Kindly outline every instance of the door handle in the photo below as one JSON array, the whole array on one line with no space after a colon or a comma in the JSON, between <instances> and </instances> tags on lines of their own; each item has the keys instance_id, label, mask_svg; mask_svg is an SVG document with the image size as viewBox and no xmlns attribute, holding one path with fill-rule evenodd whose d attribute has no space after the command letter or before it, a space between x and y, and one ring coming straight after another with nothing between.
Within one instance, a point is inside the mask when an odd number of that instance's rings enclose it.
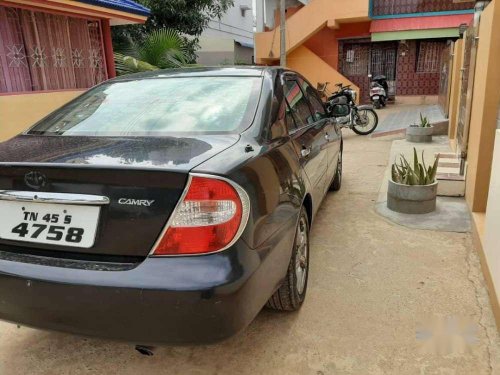
<instances>
[{"instance_id":1,"label":"door handle","mask_svg":"<svg viewBox=\"0 0 500 375\"><path fill-rule=\"evenodd\" d=\"M311 151L311 148L308 148L304 146L303 147L301 151L301 155L304 157L310 156L309 155Z\"/></svg>"}]
</instances>

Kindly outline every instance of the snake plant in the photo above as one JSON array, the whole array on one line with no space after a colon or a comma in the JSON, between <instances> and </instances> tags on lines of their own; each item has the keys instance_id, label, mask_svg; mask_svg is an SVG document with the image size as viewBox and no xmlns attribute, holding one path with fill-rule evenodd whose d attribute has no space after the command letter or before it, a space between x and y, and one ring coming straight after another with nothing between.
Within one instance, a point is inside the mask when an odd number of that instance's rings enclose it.
<instances>
[{"instance_id":1,"label":"snake plant","mask_svg":"<svg viewBox=\"0 0 500 375\"><path fill-rule=\"evenodd\" d=\"M400 155L400 159L399 163L395 162L392 166L391 171L392 181L400 184L409 185L428 185L434 183L439 159L439 153L435 158L433 166L426 166L424 159L424 152L422 151L421 163L418 157L416 149L414 148L413 166L408 162L404 155Z\"/></svg>"}]
</instances>

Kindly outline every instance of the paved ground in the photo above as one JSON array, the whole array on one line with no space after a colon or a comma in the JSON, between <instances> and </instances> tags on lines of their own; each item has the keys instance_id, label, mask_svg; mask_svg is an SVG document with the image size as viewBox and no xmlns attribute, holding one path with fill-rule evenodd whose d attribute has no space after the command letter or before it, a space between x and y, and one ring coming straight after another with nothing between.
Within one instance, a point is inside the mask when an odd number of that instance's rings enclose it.
<instances>
[{"instance_id":1,"label":"paved ground","mask_svg":"<svg viewBox=\"0 0 500 375\"><path fill-rule=\"evenodd\" d=\"M384 133L404 129L410 125L415 124L420 122L420 112L423 116L427 117L430 122L437 122L445 120L440 108L437 104L425 104L421 105L409 104L388 104L386 107L377 111L380 121L378 126L373 133L375 136L380 133Z\"/></svg>"},{"instance_id":2,"label":"paved ground","mask_svg":"<svg viewBox=\"0 0 500 375\"><path fill-rule=\"evenodd\" d=\"M198 347L174 347L158 349L154 357L145 357L135 353L130 345L21 328L0 322L0 375L33 374L287 374L489 374L499 370L499 343L477 258L471 247L470 237L466 234L411 230L388 222L374 212L374 206L388 159L390 142L383 138L373 139L356 136L347 130L345 142L345 176L343 190L326 198L313 229L311 276L307 301L298 314L281 314L263 311L249 328L236 337L218 345ZM441 353L433 353L425 339L431 332L423 328L415 339L419 322L429 316L469 318L475 324L477 343L463 353L459 351L448 353L446 345L440 347Z\"/></svg>"},{"instance_id":3,"label":"paved ground","mask_svg":"<svg viewBox=\"0 0 500 375\"><path fill-rule=\"evenodd\" d=\"M424 229L439 230L453 232L470 232L471 228L471 220L469 210L464 198L439 196L437 198L436 210L431 213L419 215L413 215L394 212L387 208L387 199L388 181L391 177L391 166L387 165L384 176L377 199L376 212L397 224L416 229ZM404 155L409 162L413 163L413 149L417 149L418 157L422 158L422 152L427 166L432 165L436 154L444 154L452 152L449 144L449 140L447 136L434 136L432 142L426 143L414 143L408 142L404 139L393 140L390 152L389 160L399 162L400 155ZM440 189L446 181L440 181L438 187L438 194L440 193Z\"/></svg>"}]
</instances>

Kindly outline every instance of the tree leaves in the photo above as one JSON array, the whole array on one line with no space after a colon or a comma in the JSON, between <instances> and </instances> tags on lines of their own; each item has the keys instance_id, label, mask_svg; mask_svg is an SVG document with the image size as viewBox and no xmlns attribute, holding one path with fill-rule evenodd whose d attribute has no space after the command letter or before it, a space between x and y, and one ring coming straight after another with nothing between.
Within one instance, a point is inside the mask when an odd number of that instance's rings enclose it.
<instances>
[{"instance_id":1,"label":"tree leaves","mask_svg":"<svg viewBox=\"0 0 500 375\"><path fill-rule=\"evenodd\" d=\"M148 62L141 61L131 56L126 56L119 53L114 53L115 68L117 73L117 75L121 75L140 72L156 70L159 68L147 63Z\"/></svg>"},{"instance_id":2,"label":"tree leaves","mask_svg":"<svg viewBox=\"0 0 500 375\"><path fill-rule=\"evenodd\" d=\"M198 47L198 38L206 27L211 19L216 19L221 18L230 7L234 5L234 0L135 0L151 9L151 15L144 25L136 25L116 26L112 28L113 32L113 43L115 48L119 48L119 52L124 53L123 48L129 45L131 40L135 43L141 44L150 32L160 29L172 29L178 32L185 48L185 53L188 63L194 63L196 60L196 50Z\"/></svg>"},{"instance_id":3,"label":"tree leaves","mask_svg":"<svg viewBox=\"0 0 500 375\"><path fill-rule=\"evenodd\" d=\"M135 42L131 39L128 46L118 50L115 54L115 66L118 75L144 71L168 68L178 68L187 65L188 59L183 41L178 32L172 29L160 29L152 32L146 36L141 44Z\"/></svg>"}]
</instances>

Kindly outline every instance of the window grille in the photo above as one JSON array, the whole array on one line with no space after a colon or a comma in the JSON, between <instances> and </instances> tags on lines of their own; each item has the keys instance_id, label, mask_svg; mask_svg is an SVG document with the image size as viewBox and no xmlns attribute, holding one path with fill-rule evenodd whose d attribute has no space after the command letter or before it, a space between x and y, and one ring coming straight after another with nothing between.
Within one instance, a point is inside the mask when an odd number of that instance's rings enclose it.
<instances>
[{"instance_id":1,"label":"window grille","mask_svg":"<svg viewBox=\"0 0 500 375\"><path fill-rule=\"evenodd\" d=\"M442 49L444 45L442 42L420 42L418 53L417 66L416 73L438 73L440 66L440 61Z\"/></svg>"},{"instance_id":2,"label":"window grille","mask_svg":"<svg viewBox=\"0 0 500 375\"><path fill-rule=\"evenodd\" d=\"M349 76L368 75L368 54L366 49L361 46L355 45L346 46L344 55L343 72L345 75Z\"/></svg>"},{"instance_id":3,"label":"window grille","mask_svg":"<svg viewBox=\"0 0 500 375\"><path fill-rule=\"evenodd\" d=\"M107 79L102 38L101 27L99 21L64 16L10 7L0 6L0 74L0 92L16 92L89 88Z\"/></svg>"}]
</instances>

